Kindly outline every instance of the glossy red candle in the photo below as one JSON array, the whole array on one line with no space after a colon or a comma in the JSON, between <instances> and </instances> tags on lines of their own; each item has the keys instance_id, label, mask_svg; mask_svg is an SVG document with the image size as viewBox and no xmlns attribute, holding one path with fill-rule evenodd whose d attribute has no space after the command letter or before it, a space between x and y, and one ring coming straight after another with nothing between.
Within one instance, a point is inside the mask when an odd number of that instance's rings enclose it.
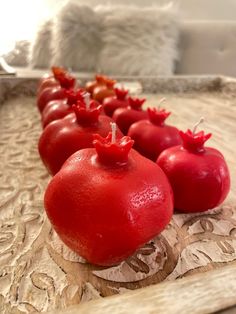
<instances>
[{"instance_id":1,"label":"glossy red candle","mask_svg":"<svg viewBox=\"0 0 236 314\"><path fill-rule=\"evenodd\" d=\"M100 114L102 107L101 105L94 101L90 101L89 107L85 102L79 102L77 106L75 105L72 106L74 112L61 119L54 121L47 125L47 126L42 133L40 138L38 147L41 158L49 172L53 175L59 171L62 165L66 160L70 156L76 151L84 148L93 147L93 134L97 133L105 136L110 129L111 118ZM119 130L117 135L121 136L122 134Z\"/></svg>"},{"instance_id":2,"label":"glossy red candle","mask_svg":"<svg viewBox=\"0 0 236 314\"><path fill-rule=\"evenodd\" d=\"M125 108L120 108L116 109L112 117L113 119L117 124L121 131L125 134L127 134L129 129L132 124L138 121L143 120L148 118L148 113L142 109L142 106L146 99L133 98L129 97L128 99L129 103L129 106Z\"/></svg>"},{"instance_id":3,"label":"glossy red candle","mask_svg":"<svg viewBox=\"0 0 236 314\"><path fill-rule=\"evenodd\" d=\"M92 95L92 98L102 104L105 98L110 97L115 95L114 86L114 85L116 82L116 81L109 79L107 79L105 85L100 85L94 88Z\"/></svg>"},{"instance_id":4,"label":"glossy red candle","mask_svg":"<svg viewBox=\"0 0 236 314\"><path fill-rule=\"evenodd\" d=\"M74 77L68 74L64 76L63 75L58 77L59 82L60 86L53 87L49 87L45 89L38 95L37 100L37 105L40 112L42 112L48 102L52 100L65 99L67 98L66 94L66 90L72 89L74 86L76 81Z\"/></svg>"},{"instance_id":5,"label":"glossy red candle","mask_svg":"<svg viewBox=\"0 0 236 314\"><path fill-rule=\"evenodd\" d=\"M39 83L39 85L37 93L39 95L45 88L52 87L60 86L59 80L58 79L62 76L66 75L67 72L66 71L64 68L56 67L52 67L51 70L52 70L52 74L45 74L42 78Z\"/></svg>"},{"instance_id":6,"label":"glossy red candle","mask_svg":"<svg viewBox=\"0 0 236 314\"><path fill-rule=\"evenodd\" d=\"M154 161L156 161L161 152L167 148L181 144L182 142L179 131L176 127L165 124L165 119L171 114L164 109L149 108L147 109L149 120L142 120L135 123L131 125L129 129L128 134L134 141L134 148L140 153L144 156Z\"/></svg>"},{"instance_id":7,"label":"glossy red candle","mask_svg":"<svg viewBox=\"0 0 236 314\"><path fill-rule=\"evenodd\" d=\"M127 100L128 90L115 88L114 90L115 92L115 96L106 97L103 102L103 109L106 115L112 117L113 114L116 109L121 108L128 107L129 103L128 98Z\"/></svg>"},{"instance_id":8,"label":"glossy red candle","mask_svg":"<svg viewBox=\"0 0 236 314\"><path fill-rule=\"evenodd\" d=\"M95 76L95 80L92 81L88 81L85 85L85 90L91 94L92 95L95 88L99 86L106 86L106 82L110 80L109 78L103 75L96 74L98 75Z\"/></svg>"},{"instance_id":9,"label":"glossy red candle","mask_svg":"<svg viewBox=\"0 0 236 314\"><path fill-rule=\"evenodd\" d=\"M91 263L104 266L111 266L119 263L135 252L138 248L161 232L170 221L173 211L173 201L171 187L164 173L156 164L142 156L131 148L133 141L128 137L124 137L118 140L110 133L106 139L96 134L94 143L95 147L78 151L67 160L57 175L53 177L47 188L44 201L46 212L54 228L62 240L74 251Z\"/></svg>"},{"instance_id":10,"label":"glossy red candle","mask_svg":"<svg viewBox=\"0 0 236 314\"><path fill-rule=\"evenodd\" d=\"M201 212L215 207L222 203L228 194L230 187L230 177L228 167L222 154L217 150L213 148L204 146L204 143L210 138L211 134L204 134L203 131L196 133L189 130L186 132L179 132L183 140L183 145L173 147L166 150L159 156L157 163L163 170L169 179L174 192L175 208L183 212Z\"/></svg>"},{"instance_id":11,"label":"glossy red candle","mask_svg":"<svg viewBox=\"0 0 236 314\"><path fill-rule=\"evenodd\" d=\"M42 113L42 117L41 119L43 128L44 128L50 123L55 120L61 119L72 112L73 112L72 108L71 108L73 104L76 104L78 100L83 100L83 95L84 91L83 89L80 89L76 90L66 90L65 93L67 98L65 99L53 100L47 103Z\"/></svg>"}]
</instances>

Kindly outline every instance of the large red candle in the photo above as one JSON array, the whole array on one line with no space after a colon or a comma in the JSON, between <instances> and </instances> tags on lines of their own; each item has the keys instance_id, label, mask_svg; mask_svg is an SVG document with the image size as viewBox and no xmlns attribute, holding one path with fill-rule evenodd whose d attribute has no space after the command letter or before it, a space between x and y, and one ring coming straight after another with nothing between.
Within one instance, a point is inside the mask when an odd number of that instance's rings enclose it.
<instances>
[{"instance_id":1,"label":"large red candle","mask_svg":"<svg viewBox=\"0 0 236 314\"><path fill-rule=\"evenodd\" d=\"M97 265L108 266L117 264L133 254L138 248L161 232L170 221L173 211L173 201L171 187L164 173L156 164L140 155L135 150L131 149L133 142L129 137L116 138L115 134L116 130L113 123L113 131L105 138L95 134L94 148L83 149L72 155L65 163L59 172L53 177L45 193L45 208L48 216L57 233L66 245L90 262Z\"/></svg>"}]
</instances>

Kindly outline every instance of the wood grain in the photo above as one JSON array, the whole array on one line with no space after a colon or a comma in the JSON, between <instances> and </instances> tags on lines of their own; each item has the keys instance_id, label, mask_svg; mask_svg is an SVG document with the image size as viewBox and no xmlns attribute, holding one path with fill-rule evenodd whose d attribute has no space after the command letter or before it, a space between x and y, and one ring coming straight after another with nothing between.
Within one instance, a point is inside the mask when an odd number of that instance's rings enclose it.
<instances>
[{"instance_id":1,"label":"wood grain","mask_svg":"<svg viewBox=\"0 0 236 314\"><path fill-rule=\"evenodd\" d=\"M236 194L235 131L235 121L236 113L235 98L232 93L198 91L189 93L171 93L147 94L148 105L155 106L164 95L167 99L166 108L174 112L168 121L182 129L191 128L201 115L206 117L205 130L214 134L209 144L221 150L229 164L232 181L232 186L230 194L222 206L205 213L192 215L175 214L170 224L163 233L141 248L130 258L118 266L109 268L100 268L88 264L64 245L52 229L45 215L43 204L43 194L49 178L38 156L37 149L37 141L41 130L39 116L34 103L36 99L29 97L14 97L5 102L0 108L0 180L0 313L21 313L42 312L67 308L68 306L111 295L124 293L164 281L170 281L218 268L236 260L236 215L235 204ZM11 94L15 96L14 89Z\"/></svg>"},{"instance_id":2,"label":"wood grain","mask_svg":"<svg viewBox=\"0 0 236 314\"><path fill-rule=\"evenodd\" d=\"M234 262L232 265L205 273L198 274L171 282L168 282L136 290L119 296L109 297L89 302L85 304L71 307L64 311L50 312L52 314L77 314L90 314L94 313L99 314L127 314L131 313L142 314L156 313L161 314L190 314L196 314L213 313L227 307L231 306L235 304L236 286L236 265Z\"/></svg>"}]
</instances>

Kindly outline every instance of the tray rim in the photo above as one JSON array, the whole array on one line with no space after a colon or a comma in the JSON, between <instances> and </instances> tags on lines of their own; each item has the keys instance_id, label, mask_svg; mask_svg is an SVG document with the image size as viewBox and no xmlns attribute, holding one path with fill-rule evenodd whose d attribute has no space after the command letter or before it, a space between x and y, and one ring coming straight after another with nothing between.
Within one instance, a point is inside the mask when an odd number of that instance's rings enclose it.
<instances>
[{"instance_id":1,"label":"tray rim","mask_svg":"<svg viewBox=\"0 0 236 314\"><path fill-rule=\"evenodd\" d=\"M226 310L232 307L232 314L234 313L236 286L236 277L232 275L235 273L236 266L236 262L232 262L231 264L220 268L178 279L173 281L163 282L124 293L89 301L81 304L70 306L63 310L57 310L46 312L48 314L94 314L109 314L113 312L116 314L130 314L131 307L135 307L134 313L183 314L192 314L215 313L222 310ZM209 293L206 295L206 290ZM120 308L118 306L122 304Z\"/></svg>"},{"instance_id":2,"label":"tray rim","mask_svg":"<svg viewBox=\"0 0 236 314\"><path fill-rule=\"evenodd\" d=\"M220 75L172 75L174 76L142 77L114 76L115 79L125 83L135 82L141 85L143 93L150 93L154 94L162 92L165 93L178 93L201 92L215 92L236 94L236 78ZM0 76L0 105L9 97L18 95L35 96L37 90L37 86L40 76L35 75L24 77L17 76L13 77L8 75L9 76ZM94 75L93 73L79 73L75 75L79 83L82 85L88 80L93 79Z\"/></svg>"}]
</instances>

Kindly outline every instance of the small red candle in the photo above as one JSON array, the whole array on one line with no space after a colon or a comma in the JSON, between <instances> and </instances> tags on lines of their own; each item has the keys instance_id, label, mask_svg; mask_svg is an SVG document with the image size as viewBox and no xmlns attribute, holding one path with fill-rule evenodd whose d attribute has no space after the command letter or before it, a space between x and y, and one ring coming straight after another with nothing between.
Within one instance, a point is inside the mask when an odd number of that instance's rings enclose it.
<instances>
[{"instance_id":1,"label":"small red candle","mask_svg":"<svg viewBox=\"0 0 236 314\"><path fill-rule=\"evenodd\" d=\"M103 107L105 114L111 117L113 117L112 116L114 112L117 108L121 108L128 107L129 103L128 98L127 100L128 90L115 88L115 96L111 96L104 99L103 103Z\"/></svg>"},{"instance_id":2,"label":"small red candle","mask_svg":"<svg viewBox=\"0 0 236 314\"><path fill-rule=\"evenodd\" d=\"M185 132L179 131L183 141L183 145L173 147L165 150L158 158L157 163L163 170L166 174L172 186L174 193L175 208L183 212L201 212L215 207L222 203L228 194L230 187L230 176L228 168L223 155L217 150L213 148L204 146L204 144L211 136L211 134L205 134L204 131L196 132L197 125L203 121L201 118L200 122L195 125L193 131L189 130Z\"/></svg>"},{"instance_id":3,"label":"small red candle","mask_svg":"<svg viewBox=\"0 0 236 314\"><path fill-rule=\"evenodd\" d=\"M134 141L134 148L140 153L144 156L154 161L156 161L161 152L166 149L173 146L180 145L182 142L181 138L179 134L179 130L175 127L166 124L165 121L171 113L166 111L165 109L155 108L148 108L147 111L148 112L149 120L142 120L135 123L130 126L128 134Z\"/></svg>"},{"instance_id":4,"label":"small red candle","mask_svg":"<svg viewBox=\"0 0 236 314\"><path fill-rule=\"evenodd\" d=\"M43 127L44 128L50 123L55 120L61 119L67 115L72 112L72 105L77 103L78 100L83 100L83 94L85 93L83 89L79 89L75 90L71 89L72 90L67 90L65 91L66 99L63 99L53 100L47 103L42 113L42 117L41 119Z\"/></svg>"},{"instance_id":5,"label":"small red candle","mask_svg":"<svg viewBox=\"0 0 236 314\"><path fill-rule=\"evenodd\" d=\"M38 95L37 100L37 105L40 112L42 112L45 107L49 101L54 100L61 99L65 99L66 97L66 91L70 89L73 89L74 86L76 81L74 77L69 74L66 73L65 75L60 75L58 76L58 80L60 84L60 86L46 87L48 88L43 89L41 93Z\"/></svg>"},{"instance_id":6,"label":"small red candle","mask_svg":"<svg viewBox=\"0 0 236 314\"><path fill-rule=\"evenodd\" d=\"M107 79L106 78L105 84L95 87L92 94L92 98L102 104L104 99L107 97L110 97L115 95L114 86L116 82L115 80Z\"/></svg>"},{"instance_id":7,"label":"small red candle","mask_svg":"<svg viewBox=\"0 0 236 314\"><path fill-rule=\"evenodd\" d=\"M171 187L163 171L154 163L131 149L133 142L129 137L116 138L116 125L112 124L112 132L105 139L99 135L94 136L94 147L78 151L67 160L61 169L50 182L45 194L45 208L48 216L54 228L64 243L91 263L103 266L116 265L134 253L138 248L161 232L170 221L173 211L173 201Z\"/></svg>"},{"instance_id":8,"label":"small red candle","mask_svg":"<svg viewBox=\"0 0 236 314\"><path fill-rule=\"evenodd\" d=\"M39 83L38 92L37 90L37 95L39 95L45 88L52 87L60 86L60 84L58 78L61 76L66 75L66 70L62 68L56 67L52 67L51 70L52 70L52 74L45 74L42 78Z\"/></svg>"},{"instance_id":9,"label":"small red candle","mask_svg":"<svg viewBox=\"0 0 236 314\"><path fill-rule=\"evenodd\" d=\"M93 100L90 100L88 94L84 96L84 101L78 101L77 105L72 105L73 112L61 119L54 121L47 126L42 133L38 145L41 158L48 170L53 175L59 171L62 165L68 157L78 150L89 147L93 147L93 134L97 133L105 136L110 129L110 122L112 122L111 118L100 114L102 106ZM117 133L121 136L122 134L118 129Z\"/></svg>"},{"instance_id":10,"label":"small red candle","mask_svg":"<svg viewBox=\"0 0 236 314\"><path fill-rule=\"evenodd\" d=\"M142 106L146 99L142 99L129 97L128 99L129 105L127 108L120 108L116 109L112 117L119 127L124 134L127 134L129 129L132 124L138 121L149 118L148 117L148 113L142 109Z\"/></svg>"},{"instance_id":11,"label":"small red candle","mask_svg":"<svg viewBox=\"0 0 236 314\"><path fill-rule=\"evenodd\" d=\"M95 80L91 81L88 81L85 85L85 90L91 94L91 96L93 92L96 87L101 86L105 86L107 81L109 81L109 78L103 75L96 74L98 75L95 76Z\"/></svg>"}]
</instances>

